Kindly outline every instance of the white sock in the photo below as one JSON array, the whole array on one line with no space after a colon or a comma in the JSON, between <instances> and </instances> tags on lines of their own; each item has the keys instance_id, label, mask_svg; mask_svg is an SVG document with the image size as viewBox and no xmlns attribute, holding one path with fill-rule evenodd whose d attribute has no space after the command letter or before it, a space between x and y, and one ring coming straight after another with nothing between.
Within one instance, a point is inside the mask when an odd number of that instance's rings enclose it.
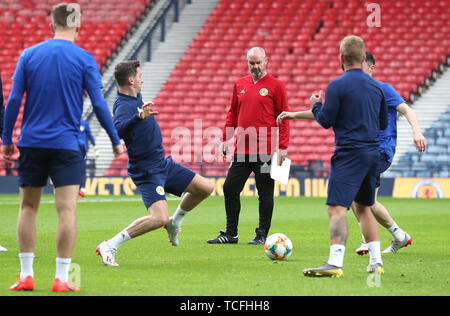
<instances>
[{"instance_id":1,"label":"white sock","mask_svg":"<svg viewBox=\"0 0 450 316\"><path fill-rule=\"evenodd\" d=\"M173 216L173 222L175 226L180 227L185 217L189 212L190 211L184 211L179 205Z\"/></svg>"},{"instance_id":2,"label":"white sock","mask_svg":"<svg viewBox=\"0 0 450 316\"><path fill-rule=\"evenodd\" d=\"M21 268L20 279L24 279L28 276L34 277L33 265L34 259L34 253L19 253L20 262L21 264Z\"/></svg>"},{"instance_id":3,"label":"white sock","mask_svg":"<svg viewBox=\"0 0 450 316\"><path fill-rule=\"evenodd\" d=\"M131 238L126 229L125 229L108 241L108 244L117 249L125 242L131 239Z\"/></svg>"},{"instance_id":4,"label":"white sock","mask_svg":"<svg viewBox=\"0 0 450 316\"><path fill-rule=\"evenodd\" d=\"M405 232L394 222L393 226L389 228L388 229L388 230L391 234L395 240L400 241L402 241L405 237Z\"/></svg>"},{"instance_id":5,"label":"white sock","mask_svg":"<svg viewBox=\"0 0 450 316\"><path fill-rule=\"evenodd\" d=\"M69 279L69 273L71 262L71 258L58 258L57 256L56 261L56 271L55 278L60 280L60 281L64 283L68 281Z\"/></svg>"},{"instance_id":6,"label":"white sock","mask_svg":"<svg viewBox=\"0 0 450 316\"><path fill-rule=\"evenodd\" d=\"M336 244L330 246L330 254L328 262L328 264L339 267L343 267L344 256L345 252L345 246L343 245Z\"/></svg>"},{"instance_id":7,"label":"white sock","mask_svg":"<svg viewBox=\"0 0 450 316\"><path fill-rule=\"evenodd\" d=\"M380 241L375 241L367 243L368 251L369 249L370 259L370 263L371 265L379 263L382 264L381 252L380 245Z\"/></svg>"},{"instance_id":8,"label":"white sock","mask_svg":"<svg viewBox=\"0 0 450 316\"><path fill-rule=\"evenodd\" d=\"M362 232L361 224L362 223L358 222L360 228L362 239L362 243L366 244L366 241L364 236Z\"/></svg>"}]
</instances>

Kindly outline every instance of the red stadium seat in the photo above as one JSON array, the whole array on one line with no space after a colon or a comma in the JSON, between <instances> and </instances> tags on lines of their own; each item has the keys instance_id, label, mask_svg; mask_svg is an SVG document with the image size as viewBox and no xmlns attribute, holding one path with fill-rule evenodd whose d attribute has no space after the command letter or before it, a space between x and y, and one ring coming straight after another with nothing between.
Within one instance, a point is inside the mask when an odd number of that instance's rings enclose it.
<instances>
[{"instance_id":1,"label":"red stadium seat","mask_svg":"<svg viewBox=\"0 0 450 316\"><path fill-rule=\"evenodd\" d=\"M223 126L234 82L237 78L249 74L245 62L245 52L253 45L264 46L269 58L268 71L284 81L292 110L305 110L311 94L325 88L328 82L342 74L338 61L339 43L344 36L351 33L359 35L366 41L366 47L373 52L377 60L376 78L391 83L406 100L439 68L440 63L445 63L450 51L450 41L448 37L450 30L450 12L447 8L450 4L448 0L436 2L414 1L412 6L410 0L383 1L382 28L369 27L366 22L368 13L363 2L357 1L334 0L332 6L330 1L250 0L246 1L222 0L216 7L158 95L164 104L172 104L182 111L192 110L193 115L183 115L175 120L174 116L162 127L164 135L170 135L172 126L191 126L193 118L203 117L203 128ZM333 150L334 137L332 131L323 129L316 122L302 121L292 121L290 148L294 164L305 163L309 160L324 160L327 164ZM218 171L208 170L208 174L214 175ZM173 144L168 139L164 144Z\"/></svg>"}]
</instances>

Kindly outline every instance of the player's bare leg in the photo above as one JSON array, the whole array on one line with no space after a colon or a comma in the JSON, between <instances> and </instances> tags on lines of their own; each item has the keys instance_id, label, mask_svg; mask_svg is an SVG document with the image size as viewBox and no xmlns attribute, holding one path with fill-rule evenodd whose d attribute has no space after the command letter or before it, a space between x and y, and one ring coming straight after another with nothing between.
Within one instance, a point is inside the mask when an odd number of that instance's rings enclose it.
<instances>
[{"instance_id":1,"label":"player's bare leg","mask_svg":"<svg viewBox=\"0 0 450 316\"><path fill-rule=\"evenodd\" d=\"M360 247L356 249L355 253L361 256L368 254L368 250L366 241L365 240L364 236L361 231L361 234L362 238ZM361 230L361 225L360 220L356 211L356 209L355 202L353 202L351 206L352 212L353 210L354 215L358 222L360 229Z\"/></svg>"},{"instance_id":2,"label":"player's bare leg","mask_svg":"<svg viewBox=\"0 0 450 316\"><path fill-rule=\"evenodd\" d=\"M57 252L56 265L56 273L52 288L52 292L77 292L81 290L73 285L69 279L69 273L72 257L72 255L75 245L77 230L77 219L76 214L79 185L69 185L66 186L55 188L55 204L58 215L58 227L56 239Z\"/></svg>"},{"instance_id":3,"label":"player's bare leg","mask_svg":"<svg viewBox=\"0 0 450 316\"><path fill-rule=\"evenodd\" d=\"M393 219L390 215L388 211L377 199L378 195L379 188L376 188L375 195L375 203L371 206L371 210L374 215L376 219L381 225L387 229L388 229L394 225L395 223Z\"/></svg>"},{"instance_id":4,"label":"player's bare leg","mask_svg":"<svg viewBox=\"0 0 450 316\"><path fill-rule=\"evenodd\" d=\"M328 205L328 213L330 220L330 255L327 263L317 268L308 268L303 271L304 276L319 277L329 277L338 278L343 276L343 263L345 251L345 248L348 236L348 226L346 216L347 209L345 207L337 205Z\"/></svg>"},{"instance_id":5,"label":"player's bare leg","mask_svg":"<svg viewBox=\"0 0 450 316\"><path fill-rule=\"evenodd\" d=\"M346 208L342 206L330 205L328 208L328 213L330 220L330 245L335 245L337 244L345 246L347 241L348 235L348 226L346 216Z\"/></svg>"},{"instance_id":6,"label":"player's bare leg","mask_svg":"<svg viewBox=\"0 0 450 316\"><path fill-rule=\"evenodd\" d=\"M61 187L55 189L55 204L58 214L58 229L56 238L57 248L57 256L60 258L71 258L74 249L77 230L77 224L76 215L78 191L79 191L79 185L72 185Z\"/></svg>"},{"instance_id":7,"label":"player's bare leg","mask_svg":"<svg viewBox=\"0 0 450 316\"><path fill-rule=\"evenodd\" d=\"M205 199L210 196L214 189L212 182L205 178L197 174L196 174L191 182L186 189L186 192L182 199L180 206L183 210L188 211L192 210L194 208Z\"/></svg>"},{"instance_id":8,"label":"player's bare leg","mask_svg":"<svg viewBox=\"0 0 450 316\"><path fill-rule=\"evenodd\" d=\"M369 206L365 206L355 202L354 204L355 208L355 212L361 224L361 229L365 239L367 243L374 241L379 241L379 235L378 226L376 220L371 211Z\"/></svg>"},{"instance_id":9,"label":"player's bare leg","mask_svg":"<svg viewBox=\"0 0 450 316\"><path fill-rule=\"evenodd\" d=\"M387 209L377 200L375 200L375 204L371 207L372 212L380 224L389 231L393 238L393 239L389 247L382 252L384 253L395 253L401 248L406 247L412 243L412 239L409 234L401 229L393 219ZM376 191L376 198L378 193L378 188Z\"/></svg>"},{"instance_id":10,"label":"player's bare leg","mask_svg":"<svg viewBox=\"0 0 450 316\"><path fill-rule=\"evenodd\" d=\"M39 207L41 196L43 191L43 187L20 187L20 206L17 227L17 234L19 250L19 254L21 269L19 280L9 288L14 291L32 291L34 288L34 273L33 269L34 257L34 251L36 239L36 217Z\"/></svg>"},{"instance_id":11,"label":"player's bare leg","mask_svg":"<svg viewBox=\"0 0 450 316\"><path fill-rule=\"evenodd\" d=\"M191 182L186 189L186 192L183 197L177 209L174 214L169 220L166 226L168 233L169 240L174 246L178 246L179 242L178 235L181 230L181 225L184 218L187 214L205 199L210 196L214 189L213 183L207 179L197 174L196 174Z\"/></svg>"},{"instance_id":12,"label":"player's bare leg","mask_svg":"<svg viewBox=\"0 0 450 316\"><path fill-rule=\"evenodd\" d=\"M361 228L364 238L367 243L368 250L370 255L370 262L368 267L367 272L372 273L384 273L380 247L378 224L371 210L371 206L367 206L354 202L355 212L361 223Z\"/></svg>"},{"instance_id":13,"label":"player's bare leg","mask_svg":"<svg viewBox=\"0 0 450 316\"><path fill-rule=\"evenodd\" d=\"M134 238L159 228L163 227L167 224L169 216L168 215L168 205L166 200L161 200L152 204L148 209L149 215L136 220L126 228L126 230L131 238Z\"/></svg>"},{"instance_id":14,"label":"player's bare leg","mask_svg":"<svg viewBox=\"0 0 450 316\"><path fill-rule=\"evenodd\" d=\"M149 215L137 219L126 228L110 240L107 240L98 245L96 249L97 254L102 257L102 260L105 265L112 266L118 266L115 260L115 256L118 248L125 242L131 239L165 226L167 223L169 218L168 213L168 205L166 200L159 200L152 204L148 209Z\"/></svg>"},{"instance_id":15,"label":"player's bare leg","mask_svg":"<svg viewBox=\"0 0 450 316\"><path fill-rule=\"evenodd\" d=\"M377 200L378 192L378 187L376 190L375 201L374 205L371 206L371 210L375 217L378 223L379 223L390 232L393 238L391 245L382 252L384 253L393 253L397 252L401 248L406 247L411 244L412 240L408 233L402 230L393 219L387 209ZM366 254L368 250L363 236L361 247L356 250L356 254L362 255ZM352 209L359 223L360 221L355 211L355 207L353 202Z\"/></svg>"},{"instance_id":16,"label":"player's bare leg","mask_svg":"<svg viewBox=\"0 0 450 316\"><path fill-rule=\"evenodd\" d=\"M377 221L379 223L384 227L389 230L395 223L387 210L377 199L378 192L378 188L376 188L375 203L371 206L371 210ZM361 247L356 250L356 253L360 255L368 254L367 243L363 234L362 239ZM360 226L361 224L358 214L356 211L355 201L352 205L352 210L354 214L357 219Z\"/></svg>"},{"instance_id":17,"label":"player's bare leg","mask_svg":"<svg viewBox=\"0 0 450 316\"><path fill-rule=\"evenodd\" d=\"M24 187L20 189L20 196L21 200L17 228L17 235L18 239L19 253L30 253L34 252L34 250L36 239L36 216L38 211L43 190L43 187Z\"/></svg>"}]
</instances>

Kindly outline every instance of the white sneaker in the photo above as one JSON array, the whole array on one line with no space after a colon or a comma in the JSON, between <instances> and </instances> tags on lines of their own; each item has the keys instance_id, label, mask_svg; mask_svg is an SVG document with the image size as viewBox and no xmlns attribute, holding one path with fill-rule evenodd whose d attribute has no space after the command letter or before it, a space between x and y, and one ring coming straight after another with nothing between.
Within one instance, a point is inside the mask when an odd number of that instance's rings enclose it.
<instances>
[{"instance_id":1,"label":"white sneaker","mask_svg":"<svg viewBox=\"0 0 450 316\"><path fill-rule=\"evenodd\" d=\"M396 240L392 240L392 241L389 247L385 249L382 253L395 253L400 249L407 246L412 244L412 239L409 234L405 232L405 236L403 240L400 241Z\"/></svg>"},{"instance_id":2,"label":"white sneaker","mask_svg":"<svg viewBox=\"0 0 450 316\"><path fill-rule=\"evenodd\" d=\"M368 254L369 251L366 243L362 242L361 241L361 246L357 249L356 250L356 254L360 256L362 256Z\"/></svg>"},{"instance_id":3,"label":"white sneaker","mask_svg":"<svg viewBox=\"0 0 450 316\"><path fill-rule=\"evenodd\" d=\"M0 252L7 252L7 249L3 247L0 245Z\"/></svg>"},{"instance_id":4,"label":"white sneaker","mask_svg":"<svg viewBox=\"0 0 450 316\"><path fill-rule=\"evenodd\" d=\"M381 263L378 263L374 264L369 264L366 271L371 274L384 274L384 268L382 264Z\"/></svg>"},{"instance_id":5,"label":"white sneaker","mask_svg":"<svg viewBox=\"0 0 450 316\"><path fill-rule=\"evenodd\" d=\"M79 196L82 198L86 197L86 189L84 188L80 188L79 192Z\"/></svg>"},{"instance_id":6,"label":"white sneaker","mask_svg":"<svg viewBox=\"0 0 450 316\"><path fill-rule=\"evenodd\" d=\"M115 261L115 257L117 250L117 249L109 245L107 241L103 242L97 246L96 250L97 254L101 257L104 265L111 266L119 266Z\"/></svg>"},{"instance_id":7,"label":"white sneaker","mask_svg":"<svg viewBox=\"0 0 450 316\"><path fill-rule=\"evenodd\" d=\"M164 229L166 229L168 233L168 237L170 242L173 246L178 246L179 244L178 235L181 231L181 228L177 226L173 223L173 217L170 217L168 222Z\"/></svg>"}]
</instances>

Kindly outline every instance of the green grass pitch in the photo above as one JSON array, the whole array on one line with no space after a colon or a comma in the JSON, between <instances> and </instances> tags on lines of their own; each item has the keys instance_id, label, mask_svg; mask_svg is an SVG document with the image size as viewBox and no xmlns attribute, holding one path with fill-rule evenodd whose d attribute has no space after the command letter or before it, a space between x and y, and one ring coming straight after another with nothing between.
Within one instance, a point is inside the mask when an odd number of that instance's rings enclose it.
<instances>
[{"instance_id":1,"label":"green grass pitch","mask_svg":"<svg viewBox=\"0 0 450 316\"><path fill-rule=\"evenodd\" d=\"M80 268L81 292L72 295L229 296L286 296L309 295L450 295L450 248L449 244L450 200L400 199L380 198L399 225L411 234L413 241L412 245L396 254L383 255L385 274L379 279L370 279L365 271L369 257L358 257L353 251L359 246L360 236L359 228L352 213L348 214L350 236L348 241L344 264L344 277L340 279L318 278L307 278L302 275L303 268L319 266L327 260L329 248L328 220L324 198L276 198L271 233L282 232L291 238L294 247L292 256L286 261L271 261L264 254L263 246L251 246L246 243L253 238L258 216L256 197L243 197L239 229L239 245L208 245L205 240L217 236L220 229L225 229L225 215L223 197L211 197L191 213L184 221L178 247L170 246L165 230L158 230L132 240L121 247L116 258L121 267L105 267L94 251L98 243L113 236L135 219L145 215L146 211L139 197L88 197L80 201L78 208L78 234L73 260ZM7 289L15 282L20 269L16 237L16 224L19 197L14 195L0 195L0 243L10 251L0 253L0 296L13 295L52 295L51 286L55 271L55 237L57 218L52 196L44 196L38 216L38 237L35 254L35 292L11 292ZM382 250L389 245L390 234L380 226ZM169 205L172 215L179 201L169 199Z\"/></svg>"}]
</instances>

